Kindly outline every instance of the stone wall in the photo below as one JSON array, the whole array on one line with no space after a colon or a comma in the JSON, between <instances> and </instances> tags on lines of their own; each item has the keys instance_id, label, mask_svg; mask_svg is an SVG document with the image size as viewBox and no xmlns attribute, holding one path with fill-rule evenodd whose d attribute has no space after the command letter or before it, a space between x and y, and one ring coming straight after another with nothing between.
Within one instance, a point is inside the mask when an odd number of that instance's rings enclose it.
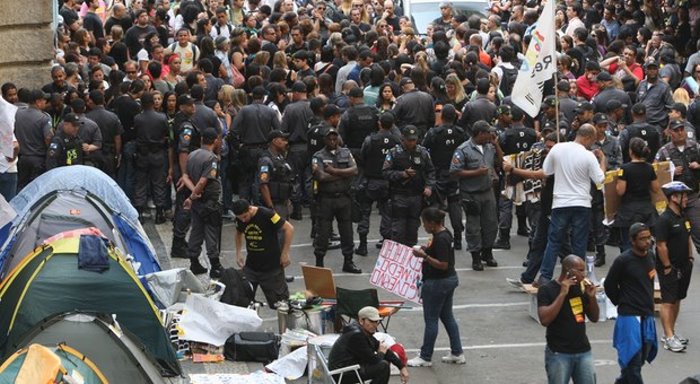
<instances>
[{"instance_id":1,"label":"stone wall","mask_svg":"<svg viewBox=\"0 0 700 384\"><path fill-rule=\"evenodd\" d=\"M42 86L50 81L50 67L53 50L53 33L51 29L51 24L53 16L52 0L0 0L0 84L9 81L13 82L19 87L26 87L33 88Z\"/></svg>"}]
</instances>

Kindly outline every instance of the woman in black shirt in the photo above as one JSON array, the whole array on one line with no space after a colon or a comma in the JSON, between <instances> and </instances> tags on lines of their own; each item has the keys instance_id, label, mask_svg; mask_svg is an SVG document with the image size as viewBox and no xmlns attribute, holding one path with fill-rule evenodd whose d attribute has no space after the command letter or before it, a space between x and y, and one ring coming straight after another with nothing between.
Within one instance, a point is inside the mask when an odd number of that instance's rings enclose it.
<instances>
[{"instance_id":1,"label":"woman in black shirt","mask_svg":"<svg viewBox=\"0 0 700 384\"><path fill-rule=\"evenodd\" d=\"M425 325L423 344L421 348L420 355L408 361L408 366L432 366L431 360L438 331L438 320L442 321L449 335L451 354L443 357L442 361L446 363L465 364L466 362L462 348L458 325L455 320L452 310L454 291L458 285L458 279L454 266L453 236L444 226L445 213L436 208L428 208L423 211L421 216L424 229L433 236L427 246L415 246L413 252L415 256L423 259L421 296L422 300Z\"/></svg>"},{"instance_id":2,"label":"woman in black shirt","mask_svg":"<svg viewBox=\"0 0 700 384\"><path fill-rule=\"evenodd\" d=\"M631 248L628 233L630 226L636 222L641 222L652 228L658 216L656 209L652 201L652 194L658 193L660 189L656 174L652 165L646 162L649 149L645 141L640 138L634 138L630 141L629 150L631 161L621 166L616 186L616 191L621 200L615 218L614 226L619 227L621 236L620 247L621 253Z\"/></svg>"}]
</instances>

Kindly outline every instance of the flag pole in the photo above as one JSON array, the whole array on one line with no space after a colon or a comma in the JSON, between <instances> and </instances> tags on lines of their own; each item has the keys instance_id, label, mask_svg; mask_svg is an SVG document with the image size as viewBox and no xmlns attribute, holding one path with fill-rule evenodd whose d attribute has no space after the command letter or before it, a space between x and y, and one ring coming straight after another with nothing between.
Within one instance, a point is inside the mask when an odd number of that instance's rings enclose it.
<instances>
[{"instance_id":1,"label":"flag pole","mask_svg":"<svg viewBox=\"0 0 700 384\"><path fill-rule=\"evenodd\" d=\"M555 126L556 130L557 142L558 144L560 141L560 124L559 117L560 109L559 105L558 86L558 70L554 72L554 76L555 106L556 115L555 119ZM558 55L555 55L557 62L558 60Z\"/></svg>"}]
</instances>

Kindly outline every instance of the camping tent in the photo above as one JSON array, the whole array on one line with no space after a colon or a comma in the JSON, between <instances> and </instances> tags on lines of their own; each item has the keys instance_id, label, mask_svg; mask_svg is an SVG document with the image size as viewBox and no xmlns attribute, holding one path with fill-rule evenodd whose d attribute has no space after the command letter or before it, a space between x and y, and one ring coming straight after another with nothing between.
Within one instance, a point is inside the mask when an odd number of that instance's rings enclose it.
<instances>
[{"instance_id":1,"label":"camping tent","mask_svg":"<svg viewBox=\"0 0 700 384\"><path fill-rule=\"evenodd\" d=\"M129 331L120 327L110 316L84 313L67 313L52 316L36 324L33 329L26 333L19 343L20 348L31 344L56 345L64 342L80 351L91 359L102 371L107 379L113 383L163 383L157 364L143 349L143 347Z\"/></svg>"},{"instance_id":2,"label":"camping tent","mask_svg":"<svg viewBox=\"0 0 700 384\"><path fill-rule=\"evenodd\" d=\"M18 264L23 257L49 237L67 230L91 227L96 227L121 250L124 255L131 256L137 262L139 275L160 271L155 252L138 220L138 214L122 191L113 180L100 171L86 166L58 167L42 175L22 190L10 203L18 214L8 226L12 228L3 236L0 229L0 279Z\"/></svg>"},{"instance_id":3,"label":"camping tent","mask_svg":"<svg viewBox=\"0 0 700 384\"><path fill-rule=\"evenodd\" d=\"M67 345L63 344L53 348L48 348L38 344L34 344L16 352L0 366L0 384L25 383L67 382L65 376L73 377L74 381L86 384L107 384L108 381L96 365L79 351Z\"/></svg>"},{"instance_id":4,"label":"camping tent","mask_svg":"<svg viewBox=\"0 0 700 384\"><path fill-rule=\"evenodd\" d=\"M0 339L0 356L6 356L18 348L18 343L31 328L49 316L73 310L108 314L114 314L121 325L136 336L158 363L163 375L179 375L181 371L174 350L162 325L158 311L136 275L114 246L98 236L82 234L78 236L61 237L35 250L17 265L0 284Z\"/></svg>"}]
</instances>

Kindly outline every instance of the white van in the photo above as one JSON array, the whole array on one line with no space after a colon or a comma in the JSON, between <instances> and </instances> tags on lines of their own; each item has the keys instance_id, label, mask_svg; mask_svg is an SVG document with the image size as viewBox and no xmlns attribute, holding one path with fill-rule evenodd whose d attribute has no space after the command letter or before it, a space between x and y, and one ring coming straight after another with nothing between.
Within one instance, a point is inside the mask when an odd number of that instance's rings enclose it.
<instances>
[{"instance_id":1,"label":"white van","mask_svg":"<svg viewBox=\"0 0 700 384\"><path fill-rule=\"evenodd\" d=\"M416 27L418 34L425 34L429 23L441 16L440 7L441 0L403 0L403 7L404 14L410 17L413 25ZM482 18L487 18L489 4L488 0L453 0L454 15L463 14L468 17L475 14Z\"/></svg>"}]
</instances>

